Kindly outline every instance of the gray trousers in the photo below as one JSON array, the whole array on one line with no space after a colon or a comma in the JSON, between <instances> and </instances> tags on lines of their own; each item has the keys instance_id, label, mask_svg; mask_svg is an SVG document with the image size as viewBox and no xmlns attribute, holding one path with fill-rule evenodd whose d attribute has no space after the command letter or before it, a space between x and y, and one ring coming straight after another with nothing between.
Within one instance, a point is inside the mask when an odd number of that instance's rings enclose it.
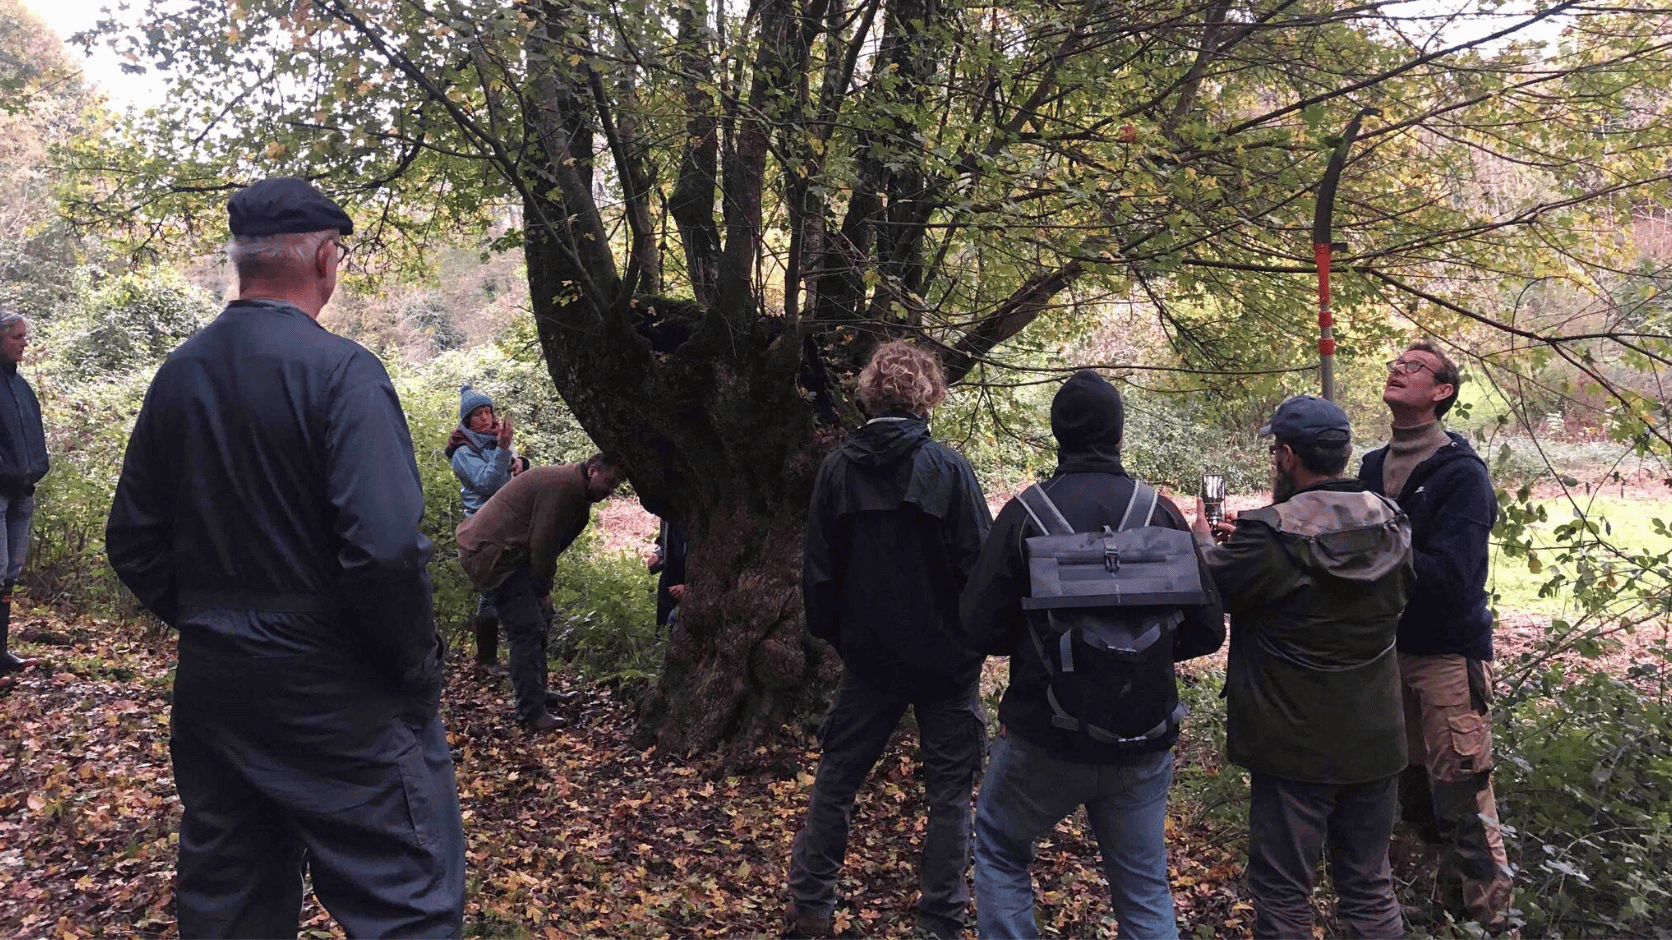
<instances>
[{"instance_id":1,"label":"gray trousers","mask_svg":"<svg viewBox=\"0 0 1672 940\"><path fill-rule=\"evenodd\" d=\"M1400 938L1405 934L1394 890L1388 855L1396 804L1396 775L1369 783L1342 785L1304 783L1252 772L1248 880L1255 907L1255 938L1311 938L1314 918L1310 899L1319 858L1327 842L1329 868L1338 897L1338 916L1349 935L1366 938Z\"/></svg>"},{"instance_id":2,"label":"gray trousers","mask_svg":"<svg viewBox=\"0 0 1672 940\"><path fill-rule=\"evenodd\" d=\"M515 571L500 585L483 594L496 609L509 639L508 670L512 685L517 719L525 724L546 715L545 695L548 679L548 641L550 624L535 589L530 571L525 567Z\"/></svg>"},{"instance_id":3,"label":"gray trousers","mask_svg":"<svg viewBox=\"0 0 1672 940\"><path fill-rule=\"evenodd\" d=\"M852 810L857 792L886 747L907 707L913 708L921 734L920 748L929 814L923 838L920 875L919 917L935 927L956 928L964 925L970 890L967 872L970 862L972 821L971 800L974 778L985 748L985 726L974 683L950 695L929 696L874 687L847 674L821 729L822 752L809 804L807 823L793 843L788 888L797 906L814 911L831 911L836 901L836 883L845 858Z\"/></svg>"},{"instance_id":4,"label":"gray trousers","mask_svg":"<svg viewBox=\"0 0 1672 940\"><path fill-rule=\"evenodd\" d=\"M189 626L182 630L170 745L182 813L175 899L182 938L295 937L298 931L305 864L317 898L351 937L459 937L462 932L465 870L464 839L452 762L440 718L358 672L338 651L312 650L252 659L222 637L204 636Z\"/></svg>"}]
</instances>

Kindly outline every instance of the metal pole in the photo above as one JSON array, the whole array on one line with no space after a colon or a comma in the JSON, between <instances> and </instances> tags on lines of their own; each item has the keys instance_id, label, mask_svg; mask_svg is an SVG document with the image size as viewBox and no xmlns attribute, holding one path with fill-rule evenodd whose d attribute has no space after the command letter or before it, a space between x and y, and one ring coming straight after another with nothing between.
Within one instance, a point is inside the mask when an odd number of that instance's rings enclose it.
<instances>
[{"instance_id":1,"label":"metal pole","mask_svg":"<svg viewBox=\"0 0 1672 940\"><path fill-rule=\"evenodd\" d=\"M1332 239L1332 218L1336 191L1350 146L1358 134L1361 122L1366 115L1379 114L1376 109L1368 108L1362 110L1350 120L1329 162L1318 190L1313 231L1313 246L1318 275L1319 310L1318 315L1318 347L1322 397L1333 402L1336 396L1334 374L1335 343L1329 279L1332 253L1337 246Z\"/></svg>"}]
</instances>

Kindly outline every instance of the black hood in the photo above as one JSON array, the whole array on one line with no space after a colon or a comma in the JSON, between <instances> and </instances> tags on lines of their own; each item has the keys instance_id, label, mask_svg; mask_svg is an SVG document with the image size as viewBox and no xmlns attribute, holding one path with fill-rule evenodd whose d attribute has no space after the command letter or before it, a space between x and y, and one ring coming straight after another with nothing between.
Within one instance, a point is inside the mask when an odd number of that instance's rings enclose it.
<instances>
[{"instance_id":1,"label":"black hood","mask_svg":"<svg viewBox=\"0 0 1672 940\"><path fill-rule=\"evenodd\" d=\"M855 464L872 467L885 466L899 461L913 454L930 436L926 419L903 412L889 412L870 421L849 437L840 448Z\"/></svg>"},{"instance_id":2,"label":"black hood","mask_svg":"<svg viewBox=\"0 0 1672 940\"><path fill-rule=\"evenodd\" d=\"M1054 398L1051 408L1052 431L1058 445L1058 473L1077 472L1123 472L1120 463L1120 445L1124 428L1124 407L1119 391L1101 376L1091 370L1080 370L1065 382Z\"/></svg>"}]
</instances>

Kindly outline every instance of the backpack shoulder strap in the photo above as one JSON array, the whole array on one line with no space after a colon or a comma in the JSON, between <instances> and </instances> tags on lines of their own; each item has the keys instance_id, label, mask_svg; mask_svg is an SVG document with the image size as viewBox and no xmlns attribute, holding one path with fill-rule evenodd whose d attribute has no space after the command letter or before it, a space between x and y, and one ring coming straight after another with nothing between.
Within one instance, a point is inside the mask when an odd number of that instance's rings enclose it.
<instances>
[{"instance_id":1,"label":"backpack shoulder strap","mask_svg":"<svg viewBox=\"0 0 1672 940\"><path fill-rule=\"evenodd\" d=\"M1018 494L1017 500L1027 512L1035 526L1045 535L1074 535L1074 529L1067 522L1058 509L1041 487L1036 484L1028 487Z\"/></svg>"},{"instance_id":2,"label":"backpack shoulder strap","mask_svg":"<svg viewBox=\"0 0 1672 940\"><path fill-rule=\"evenodd\" d=\"M1118 528L1120 530L1148 526L1158 502L1158 492L1152 487L1134 479L1134 488L1132 496Z\"/></svg>"}]
</instances>

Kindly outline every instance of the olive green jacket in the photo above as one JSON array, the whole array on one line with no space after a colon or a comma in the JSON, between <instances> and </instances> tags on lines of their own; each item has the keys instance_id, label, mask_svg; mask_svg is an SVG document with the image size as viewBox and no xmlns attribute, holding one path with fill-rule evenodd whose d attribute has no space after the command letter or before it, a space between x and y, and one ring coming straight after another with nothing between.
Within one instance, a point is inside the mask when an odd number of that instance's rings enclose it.
<instances>
[{"instance_id":1,"label":"olive green jacket","mask_svg":"<svg viewBox=\"0 0 1672 940\"><path fill-rule=\"evenodd\" d=\"M1393 501L1365 491L1357 481L1340 479L1303 490L1281 503L1241 514L1231 539L1207 552L1207 562L1232 620L1225 695L1228 700L1227 759L1251 770L1303 783L1360 784L1397 774L1407 763L1395 643L1399 618L1414 578L1409 520Z\"/></svg>"}]
</instances>

